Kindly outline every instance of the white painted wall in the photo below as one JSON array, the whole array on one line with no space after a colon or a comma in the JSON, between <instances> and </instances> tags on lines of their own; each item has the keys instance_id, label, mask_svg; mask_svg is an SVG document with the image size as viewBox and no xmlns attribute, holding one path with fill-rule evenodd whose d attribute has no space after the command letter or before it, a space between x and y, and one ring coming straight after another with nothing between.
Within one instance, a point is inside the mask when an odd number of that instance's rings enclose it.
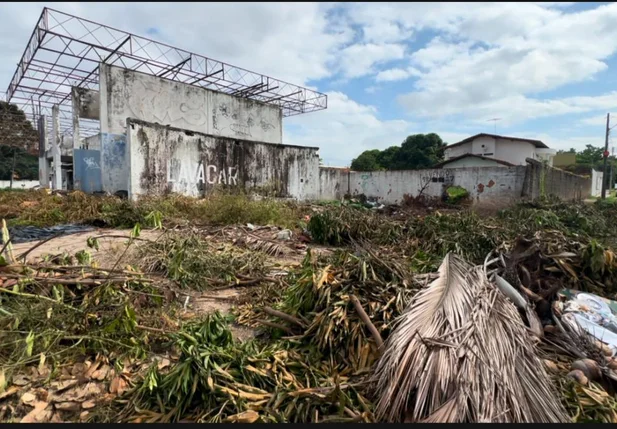
<instances>
[{"instance_id":1,"label":"white painted wall","mask_svg":"<svg viewBox=\"0 0 617 429\"><path fill-rule=\"evenodd\" d=\"M596 197L602 196L601 195L602 184L603 176L603 172L597 171L593 169L592 170L592 183L591 196Z\"/></svg>"},{"instance_id":2,"label":"white painted wall","mask_svg":"<svg viewBox=\"0 0 617 429\"><path fill-rule=\"evenodd\" d=\"M115 134L125 134L126 120L131 118L207 134L254 141L278 144L282 143L282 111L278 107L209 90L109 65L100 64L101 132Z\"/></svg>"},{"instance_id":3,"label":"white painted wall","mask_svg":"<svg viewBox=\"0 0 617 429\"><path fill-rule=\"evenodd\" d=\"M507 167L506 165L487 159L482 159L474 157L466 157L451 162L443 166L443 168L458 168L481 167Z\"/></svg>"},{"instance_id":4,"label":"white painted wall","mask_svg":"<svg viewBox=\"0 0 617 429\"><path fill-rule=\"evenodd\" d=\"M506 139L497 139L495 146L495 158L517 165L526 165L526 158L534 158L536 148L534 144L526 142Z\"/></svg>"},{"instance_id":5,"label":"white painted wall","mask_svg":"<svg viewBox=\"0 0 617 429\"><path fill-rule=\"evenodd\" d=\"M495 157L496 149L496 143L495 138L488 136L482 136L477 138L472 141L472 153L478 155L489 157Z\"/></svg>"},{"instance_id":6,"label":"white painted wall","mask_svg":"<svg viewBox=\"0 0 617 429\"><path fill-rule=\"evenodd\" d=\"M424 187L423 195L435 197L440 197L445 186L461 186L469 192L474 204L486 207L502 207L520 199L523 188L526 167L522 166L514 167L481 167L449 169L412 170L396 171L364 172L350 172L350 193L354 195L363 194L368 197L374 198L383 203L403 203L405 195L417 196Z\"/></svg>"},{"instance_id":7,"label":"white painted wall","mask_svg":"<svg viewBox=\"0 0 617 429\"><path fill-rule=\"evenodd\" d=\"M31 189L40 186L39 180L13 180L13 189ZM10 180L0 180L0 189L9 188L10 186Z\"/></svg>"},{"instance_id":8,"label":"white painted wall","mask_svg":"<svg viewBox=\"0 0 617 429\"><path fill-rule=\"evenodd\" d=\"M445 149L444 154L444 159L446 160L460 156L468 153L472 153L472 142L467 142L467 143L449 148Z\"/></svg>"}]
</instances>

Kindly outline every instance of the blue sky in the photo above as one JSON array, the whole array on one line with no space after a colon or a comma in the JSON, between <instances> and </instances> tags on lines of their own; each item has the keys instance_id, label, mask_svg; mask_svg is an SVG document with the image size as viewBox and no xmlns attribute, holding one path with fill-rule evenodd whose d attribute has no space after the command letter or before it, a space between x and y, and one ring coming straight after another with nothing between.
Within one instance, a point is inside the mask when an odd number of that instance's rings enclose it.
<instances>
[{"instance_id":1,"label":"blue sky","mask_svg":"<svg viewBox=\"0 0 617 429\"><path fill-rule=\"evenodd\" d=\"M320 147L320 154L327 165L346 165L363 150L399 145L408 134L435 132L450 144L478 132L493 132L495 124L489 119L497 117L497 133L541 139L554 149L583 148L586 144L603 145L606 112L614 113L617 125L617 4L609 3L475 3L63 3L0 3L0 90L6 89L43 5L177 46L216 59L328 93L328 110L285 119L284 143Z\"/></svg>"}]
</instances>

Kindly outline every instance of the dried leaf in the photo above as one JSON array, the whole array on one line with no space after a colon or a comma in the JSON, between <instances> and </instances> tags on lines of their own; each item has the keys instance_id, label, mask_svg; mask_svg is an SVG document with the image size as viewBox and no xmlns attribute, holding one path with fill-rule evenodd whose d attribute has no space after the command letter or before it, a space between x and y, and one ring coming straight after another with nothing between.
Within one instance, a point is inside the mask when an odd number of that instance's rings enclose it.
<instances>
[{"instance_id":1,"label":"dried leaf","mask_svg":"<svg viewBox=\"0 0 617 429\"><path fill-rule=\"evenodd\" d=\"M22 402L28 405L32 404L33 403L37 400L36 395L30 392L27 392L23 394L20 399L21 401Z\"/></svg>"},{"instance_id":2,"label":"dried leaf","mask_svg":"<svg viewBox=\"0 0 617 429\"><path fill-rule=\"evenodd\" d=\"M96 406L96 402L92 400L88 400L90 401L86 401L81 404L82 408L88 410L86 409L91 409L95 407Z\"/></svg>"},{"instance_id":3,"label":"dried leaf","mask_svg":"<svg viewBox=\"0 0 617 429\"><path fill-rule=\"evenodd\" d=\"M0 393L0 400L2 400L11 396L21 390L19 388L15 386L12 386L6 390L2 393Z\"/></svg>"},{"instance_id":4,"label":"dried leaf","mask_svg":"<svg viewBox=\"0 0 617 429\"><path fill-rule=\"evenodd\" d=\"M259 419L259 414L254 411L250 410L241 413L229 416L225 420L224 418L224 422L231 423L253 423Z\"/></svg>"},{"instance_id":5,"label":"dried leaf","mask_svg":"<svg viewBox=\"0 0 617 429\"><path fill-rule=\"evenodd\" d=\"M29 423L42 422L48 418L51 416L51 412L49 413L49 417L46 416L44 412L50 403L41 401L34 404L34 409L30 411L27 415L22 418L21 423Z\"/></svg>"},{"instance_id":6,"label":"dried leaf","mask_svg":"<svg viewBox=\"0 0 617 429\"><path fill-rule=\"evenodd\" d=\"M57 410L70 411L77 411L81 409L81 404L77 402L61 402L59 403L55 403L54 406Z\"/></svg>"}]
</instances>

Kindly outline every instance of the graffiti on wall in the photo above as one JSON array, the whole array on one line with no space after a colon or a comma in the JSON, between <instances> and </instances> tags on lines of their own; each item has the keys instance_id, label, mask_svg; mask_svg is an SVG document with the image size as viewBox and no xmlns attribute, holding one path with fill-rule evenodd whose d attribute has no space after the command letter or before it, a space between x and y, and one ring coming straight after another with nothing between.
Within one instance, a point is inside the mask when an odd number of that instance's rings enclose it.
<instances>
[{"instance_id":1,"label":"graffiti on wall","mask_svg":"<svg viewBox=\"0 0 617 429\"><path fill-rule=\"evenodd\" d=\"M436 182L441 183L452 184L454 180L454 174L446 169L439 170L433 170L424 175L421 176L421 182L423 183Z\"/></svg>"},{"instance_id":2,"label":"graffiti on wall","mask_svg":"<svg viewBox=\"0 0 617 429\"><path fill-rule=\"evenodd\" d=\"M98 163L94 158L95 157L88 157L83 159L87 170L92 169L100 169L100 165Z\"/></svg>"},{"instance_id":3,"label":"graffiti on wall","mask_svg":"<svg viewBox=\"0 0 617 429\"><path fill-rule=\"evenodd\" d=\"M175 158L167 162L167 183L183 183L191 185L198 185L207 183L212 185L216 184L237 185L238 181L238 166L229 167L219 166L214 164L196 163L191 163L181 162Z\"/></svg>"}]
</instances>

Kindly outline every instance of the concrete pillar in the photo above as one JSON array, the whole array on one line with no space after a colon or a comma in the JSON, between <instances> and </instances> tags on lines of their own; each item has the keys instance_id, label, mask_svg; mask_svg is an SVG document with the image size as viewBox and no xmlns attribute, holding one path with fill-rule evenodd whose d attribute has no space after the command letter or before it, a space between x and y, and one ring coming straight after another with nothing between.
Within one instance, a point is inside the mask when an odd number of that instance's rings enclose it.
<instances>
[{"instance_id":1,"label":"concrete pillar","mask_svg":"<svg viewBox=\"0 0 617 429\"><path fill-rule=\"evenodd\" d=\"M60 135L59 108L59 104L52 107L52 146L53 170L52 189L60 190L62 187L61 160Z\"/></svg>"},{"instance_id":2,"label":"concrete pillar","mask_svg":"<svg viewBox=\"0 0 617 429\"><path fill-rule=\"evenodd\" d=\"M76 88L72 88L72 108L73 130L73 149L81 149L79 126L79 96L77 92Z\"/></svg>"},{"instance_id":3,"label":"concrete pillar","mask_svg":"<svg viewBox=\"0 0 617 429\"><path fill-rule=\"evenodd\" d=\"M49 162L47 158L48 142L47 126L46 115L40 116L38 121L39 141L39 185L43 188L49 188L50 184L49 177Z\"/></svg>"}]
</instances>

